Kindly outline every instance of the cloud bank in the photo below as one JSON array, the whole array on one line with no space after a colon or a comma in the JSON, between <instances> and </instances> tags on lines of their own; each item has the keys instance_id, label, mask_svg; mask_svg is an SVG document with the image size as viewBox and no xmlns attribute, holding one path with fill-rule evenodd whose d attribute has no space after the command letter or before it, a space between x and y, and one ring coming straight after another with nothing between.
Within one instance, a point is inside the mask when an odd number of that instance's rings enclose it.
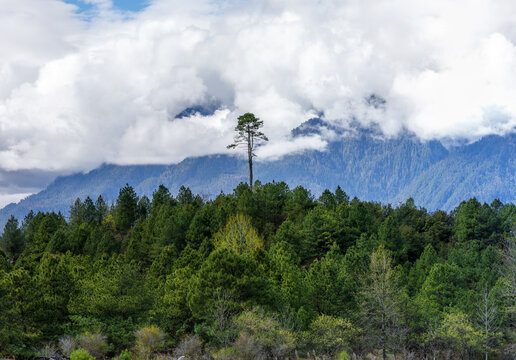
<instances>
[{"instance_id":1,"label":"cloud bank","mask_svg":"<svg viewBox=\"0 0 516 360\"><path fill-rule=\"evenodd\" d=\"M424 139L474 139L487 134L504 134L516 127L516 3L512 0L470 0L444 1L384 0L308 1L286 0L239 1L211 0L155 0L140 13L124 13L115 9L110 0L87 0L95 8L86 18L77 13L77 8L57 0L0 0L0 168L9 171L33 169L62 173L92 169L102 163L130 164L179 162L186 157L225 152L225 145L231 142L236 116L251 111L265 121L264 131L272 140L257 153L264 159L307 149L324 149L326 139L318 135L302 138L290 138L290 130L320 113L325 120L344 127L354 120L366 125L375 124L388 136L407 130ZM177 114L190 106L221 104L213 114L176 118Z\"/></svg>"}]
</instances>

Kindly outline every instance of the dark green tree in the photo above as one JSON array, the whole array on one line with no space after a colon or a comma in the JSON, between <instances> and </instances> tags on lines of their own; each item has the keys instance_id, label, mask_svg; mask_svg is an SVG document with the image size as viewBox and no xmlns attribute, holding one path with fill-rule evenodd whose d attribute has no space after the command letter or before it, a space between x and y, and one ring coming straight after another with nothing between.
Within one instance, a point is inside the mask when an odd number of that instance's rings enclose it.
<instances>
[{"instance_id":1,"label":"dark green tree","mask_svg":"<svg viewBox=\"0 0 516 360\"><path fill-rule=\"evenodd\" d=\"M151 203L148 197L144 195L140 199L138 203L138 215L140 219L145 219L149 215L151 208Z\"/></svg>"},{"instance_id":2,"label":"dark green tree","mask_svg":"<svg viewBox=\"0 0 516 360\"><path fill-rule=\"evenodd\" d=\"M339 184L336 189L335 192L335 199L337 203L337 205L343 204L347 204L349 201L349 197L342 189Z\"/></svg>"},{"instance_id":3,"label":"dark green tree","mask_svg":"<svg viewBox=\"0 0 516 360\"><path fill-rule=\"evenodd\" d=\"M99 195L95 203L96 215L96 222L97 224L101 224L103 219L106 217L109 211L109 207L108 206L101 195Z\"/></svg>"},{"instance_id":4,"label":"dark green tree","mask_svg":"<svg viewBox=\"0 0 516 360\"><path fill-rule=\"evenodd\" d=\"M212 312L221 294L228 294L228 306L231 312L241 311L244 306L265 305L271 303L270 283L266 278L260 264L249 255L240 255L227 249L218 249L211 253L193 279L187 297L188 305L195 318L202 320L207 320L212 316Z\"/></svg>"},{"instance_id":5,"label":"dark green tree","mask_svg":"<svg viewBox=\"0 0 516 360\"><path fill-rule=\"evenodd\" d=\"M70 226L75 227L80 225L80 224L84 222L85 218L85 208L80 198L77 198L74 203L70 206L70 211L69 222Z\"/></svg>"},{"instance_id":6,"label":"dark green tree","mask_svg":"<svg viewBox=\"0 0 516 360\"><path fill-rule=\"evenodd\" d=\"M90 197L88 196L85 200L83 204L84 206L84 212L85 218L84 220L90 224L95 222L96 220L96 209L95 205Z\"/></svg>"},{"instance_id":7,"label":"dark green tree","mask_svg":"<svg viewBox=\"0 0 516 360\"><path fill-rule=\"evenodd\" d=\"M420 290L428 275L433 265L438 261L437 254L434 248L429 243L425 248L419 259L415 263L411 268L408 280L408 287L412 294Z\"/></svg>"},{"instance_id":8,"label":"dark green tree","mask_svg":"<svg viewBox=\"0 0 516 360\"><path fill-rule=\"evenodd\" d=\"M308 294L303 277L303 273L299 265L300 260L293 251L291 245L285 242L281 242L274 245L268 252L269 277L276 288L275 293L279 294L276 298L278 303L277 305L279 309L285 309L291 313L297 312L302 306L306 307L307 303L306 298Z\"/></svg>"},{"instance_id":9,"label":"dark green tree","mask_svg":"<svg viewBox=\"0 0 516 360\"><path fill-rule=\"evenodd\" d=\"M322 259L313 262L310 267L306 277L307 289L307 293L313 308L319 315L323 314L327 315L338 316L351 315L356 309L356 303L353 294L356 291L352 277L346 271L344 263L344 256L340 254L341 250L335 243Z\"/></svg>"},{"instance_id":10,"label":"dark green tree","mask_svg":"<svg viewBox=\"0 0 516 360\"><path fill-rule=\"evenodd\" d=\"M24 238L21 230L18 226L18 220L12 216L11 216L6 223L2 237L0 239L0 247L9 257L12 263L14 262L23 250L24 246Z\"/></svg>"},{"instance_id":11,"label":"dark green tree","mask_svg":"<svg viewBox=\"0 0 516 360\"><path fill-rule=\"evenodd\" d=\"M37 319L42 336L47 339L56 338L62 333L63 327L68 317L68 310L67 308L70 297L74 296L75 280L72 273L73 265L73 260L70 254L62 255L45 254L42 259L35 275L35 284L38 288L41 302L37 312Z\"/></svg>"},{"instance_id":12,"label":"dark green tree","mask_svg":"<svg viewBox=\"0 0 516 360\"><path fill-rule=\"evenodd\" d=\"M251 113L246 113L238 117L238 122L234 130L238 133L234 139L234 143L227 146L228 149L236 148L239 146L245 146L247 149L249 168L249 181L251 189L253 188L253 157L256 157L255 150L257 145L261 142L268 141L267 136L259 130L263 125L263 121L255 117L255 115Z\"/></svg>"},{"instance_id":13,"label":"dark green tree","mask_svg":"<svg viewBox=\"0 0 516 360\"><path fill-rule=\"evenodd\" d=\"M102 331L104 335L108 336L108 340L119 349L130 346L138 323L147 311L152 307L153 293L145 289L144 277L134 264L127 264L121 256L111 258L101 258L92 265L92 271L80 277L76 285L78 290L76 295L69 299L68 310L74 323L75 331L82 332Z\"/></svg>"},{"instance_id":14,"label":"dark green tree","mask_svg":"<svg viewBox=\"0 0 516 360\"><path fill-rule=\"evenodd\" d=\"M192 204L194 201L194 196L190 188L186 187L182 185L179 190L176 198L179 204L179 205Z\"/></svg>"},{"instance_id":15,"label":"dark green tree","mask_svg":"<svg viewBox=\"0 0 516 360\"><path fill-rule=\"evenodd\" d=\"M138 198L133 188L126 183L126 186L120 190L119 195L116 202L115 213L115 221L119 230L123 233L127 233L129 229L133 226L138 217Z\"/></svg>"},{"instance_id":16,"label":"dark green tree","mask_svg":"<svg viewBox=\"0 0 516 360\"><path fill-rule=\"evenodd\" d=\"M162 205L170 203L170 202L172 198L170 192L165 186L161 184L156 191L153 192L152 199L152 208L157 208Z\"/></svg>"}]
</instances>

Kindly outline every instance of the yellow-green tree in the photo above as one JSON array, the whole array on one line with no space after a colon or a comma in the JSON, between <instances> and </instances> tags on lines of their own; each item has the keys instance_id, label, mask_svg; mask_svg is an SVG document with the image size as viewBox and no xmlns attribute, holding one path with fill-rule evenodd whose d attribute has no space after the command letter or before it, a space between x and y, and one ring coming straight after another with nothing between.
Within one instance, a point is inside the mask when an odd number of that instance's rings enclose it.
<instances>
[{"instance_id":1,"label":"yellow-green tree","mask_svg":"<svg viewBox=\"0 0 516 360\"><path fill-rule=\"evenodd\" d=\"M309 330L303 336L310 350L314 351L318 354L323 354L328 356L334 358L337 353L343 350L349 350L353 343L357 342L357 340L361 333L361 329L354 326L349 320L337 317L326 315L319 315L311 324Z\"/></svg>"},{"instance_id":2,"label":"yellow-green tree","mask_svg":"<svg viewBox=\"0 0 516 360\"><path fill-rule=\"evenodd\" d=\"M478 353L482 347L483 341L482 331L475 329L468 317L464 313L458 312L447 314L444 318L438 331L439 336L452 348L453 348L461 354L462 358L471 356L475 353Z\"/></svg>"},{"instance_id":3,"label":"yellow-green tree","mask_svg":"<svg viewBox=\"0 0 516 360\"><path fill-rule=\"evenodd\" d=\"M240 255L245 254L251 254L258 250L263 249L263 241L251 224L251 218L241 214L236 214L230 218L224 228L215 235L215 249L227 249Z\"/></svg>"}]
</instances>

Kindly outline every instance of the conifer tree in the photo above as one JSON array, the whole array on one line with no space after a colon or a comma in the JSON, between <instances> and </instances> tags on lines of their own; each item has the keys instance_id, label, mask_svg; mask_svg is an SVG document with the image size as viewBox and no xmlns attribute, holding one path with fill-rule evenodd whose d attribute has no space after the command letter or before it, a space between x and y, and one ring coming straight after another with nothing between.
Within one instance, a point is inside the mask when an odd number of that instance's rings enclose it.
<instances>
[{"instance_id":1,"label":"conifer tree","mask_svg":"<svg viewBox=\"0 0 516 360\"><path fill-rule=\"evenodd\" d=\"M18 220L12 216L11 216L5 225L3 234L0 240L0 247L10 258L11 262L14 262L18 256L22 252L24 245L24 240L23 235L21 230L18 226Z\"/></svg>"},{"instance_id":2,"label":"conifer tree","mask_svg":"<svg viewBox=\"0 0 516 360\"><path fill-rule=\"evenodd\" d=\"M251 113L246 113L238 117L238 122L234 130L238 133L234 139L234 143L227 146L228 149L232 149L242 145L247 147L248 160L249 166L249 180L251 191L253 187L253 168L252 159L257 156L254 152L257 145L261 142L269 140L264 133L259 130L263 125L263 121L255 117L255 115Z\"/></svg>"},{"instance_id":3,"label":"conifer tree","mask_svg":"<svg viewBox=\"0 0 516 360\"><path fill-rule=\"evenodd\" d=\"M115 211L115 220L118 228L122 233L126 233L134 224L138 217L138 198L133 188L126 183L126 186L120 190L119 195L117 199Z\"/></svg>"},{"instance_id":4,"label":"conifer tree","mask_svg":"<svg viewBox=\"0 0 516 360\"><path fill-rule=\"evenodd\" d=\"M401 288L399 282L399 275L392 265L392 254L381 245L378 249L371 254L371 258L368 275L364 280L362 295L362 302L361 306L364 316L364 326L370 338L370 344L375 344L381 348L383 360L387 360L387 349L394 347L403 331L401 324Z\"/></svg>"}]
</instances>

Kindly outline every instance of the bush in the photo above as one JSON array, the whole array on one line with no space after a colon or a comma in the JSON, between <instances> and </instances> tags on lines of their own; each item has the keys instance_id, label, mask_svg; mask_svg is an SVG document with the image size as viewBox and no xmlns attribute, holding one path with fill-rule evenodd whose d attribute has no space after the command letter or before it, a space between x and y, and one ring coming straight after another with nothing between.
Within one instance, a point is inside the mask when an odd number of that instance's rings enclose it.
<instances>
[{"instance_id":1,"label":"bush","mask_svg":"<svg viewBox=\"0 0 516 360\"><path fill-rule=\"evenodd\" d=\"M165 337L165 333L158 327L153 325L154 326L145 327L140 329L135 332L136 342L135 347L137 352L142 356L146 358L150 356L154 352L160 349L164 344Z\"/></svg>"},{"instance_id":2,"label":"bush","mask_svg":"<svg viewBox=\"0 0 516 360\"><path fill-rule=\"evenodd\" d=\"M236 320L235 323L236 327L239 331L239 336L234 345L235 349L239 352L242 358L255 359L286 357L294 350L295 344L295 337L291 332L283 328L277 319L266 315L262 310L256 308L252 310L243 312Z\"/></svg>"},{"instance_id":3,"label":"bush","mask_svg":"<svg viewBox=\"0 0 516 360\"><path fill-rule=\"evenodd\" d=\"M58 353L56 348L50 344L46 344L41 350L40 348L39 355L43 358L55 358Z\"/></svg>"},{"instance_id":4,"label":"bush","mask_svg":"<svg viewBox=\"0 0 516 360\"><path fill-rule=\"evenodd\" d=\"M106 337L99 333L91 334L87 333L79 336L79 344L81 348L86 350L94 357L98 359L103 357L105 353L106 353L108 349L108 345L106 341Z\"/></svg>"},{"instance_id":5,"label":"bush","mask_svg":"<svg viewBox=\"0 0 516 360\"><path fill-rule=\"evenodd\" d=\"M70 360L93 360L96 359L92 356L90 354L87 350L83 349L77 349L79 350L74 350L70 355Z\"/></svg>"},{"instance_id":6,"label":"bush","mask_svg":"<svg viewBox=\"0 0 516 360\"><path fill-rule=\"evenodd\" d=\"M120 354L116 359L119 360L130 360L132 359L132 355L130 351L126 350L123 350Z\"/></svg>"},{"instance_id":7,"label":"bush","mask_svg":"<svg viewBox=\"0 0 516 360\"><path fill-rule=\"evenodd\" d=\"M66 336L59 339L59 348L61 352L64 356L70 357L70 355L77 347L77 341L74 337L68 336Z\"/></svg>"},{"instance_id":8,"label":"bush","mask_svg":"<svg viewBox=\"0 0 516 360\"><path fill-rule=\"evenodd\" d=\"M344 319L326 315L321 315L314 320L310 326L310 330L303 334L305 346L310 350L312 350L319 354L324 354L333 357L340 351L350 347L356 340L360 333L360 329L353 326L349 321Z\"/></svg>"},{"instance_id":9,"label":"bush","mask_svg":"<svg viewBox=\"0 0 516 360\"><path fill-rule=\"evenodd\" d=\"M232 347L226 347L228 348L223 348L217 351L214 355L215 359L220 360L241 360L241 358L238 354L236 349Z\"/></svg>"},{"instance_id":10,"label":"bush","mask_svg":"<svg viewBox=\"0 0 516 360\"><path fill-rule=\"evenodd\" d=\"M339 352L341 353L337 356L337 360L350 360L351 358L349 354L344 350L345 351Z\"/></svg>"},{"instance_id":11,"label":"bush","mask_svg":"<svg viewBox=\"0 0 516 360\"><path fill-rule=\"evenodd\" d=\"M198 359L202 358L204 346L202 341L199 336L197 335L183 339L173 352L176 357L184 356L190 359Z\"/></svg>"}]
</instances>

